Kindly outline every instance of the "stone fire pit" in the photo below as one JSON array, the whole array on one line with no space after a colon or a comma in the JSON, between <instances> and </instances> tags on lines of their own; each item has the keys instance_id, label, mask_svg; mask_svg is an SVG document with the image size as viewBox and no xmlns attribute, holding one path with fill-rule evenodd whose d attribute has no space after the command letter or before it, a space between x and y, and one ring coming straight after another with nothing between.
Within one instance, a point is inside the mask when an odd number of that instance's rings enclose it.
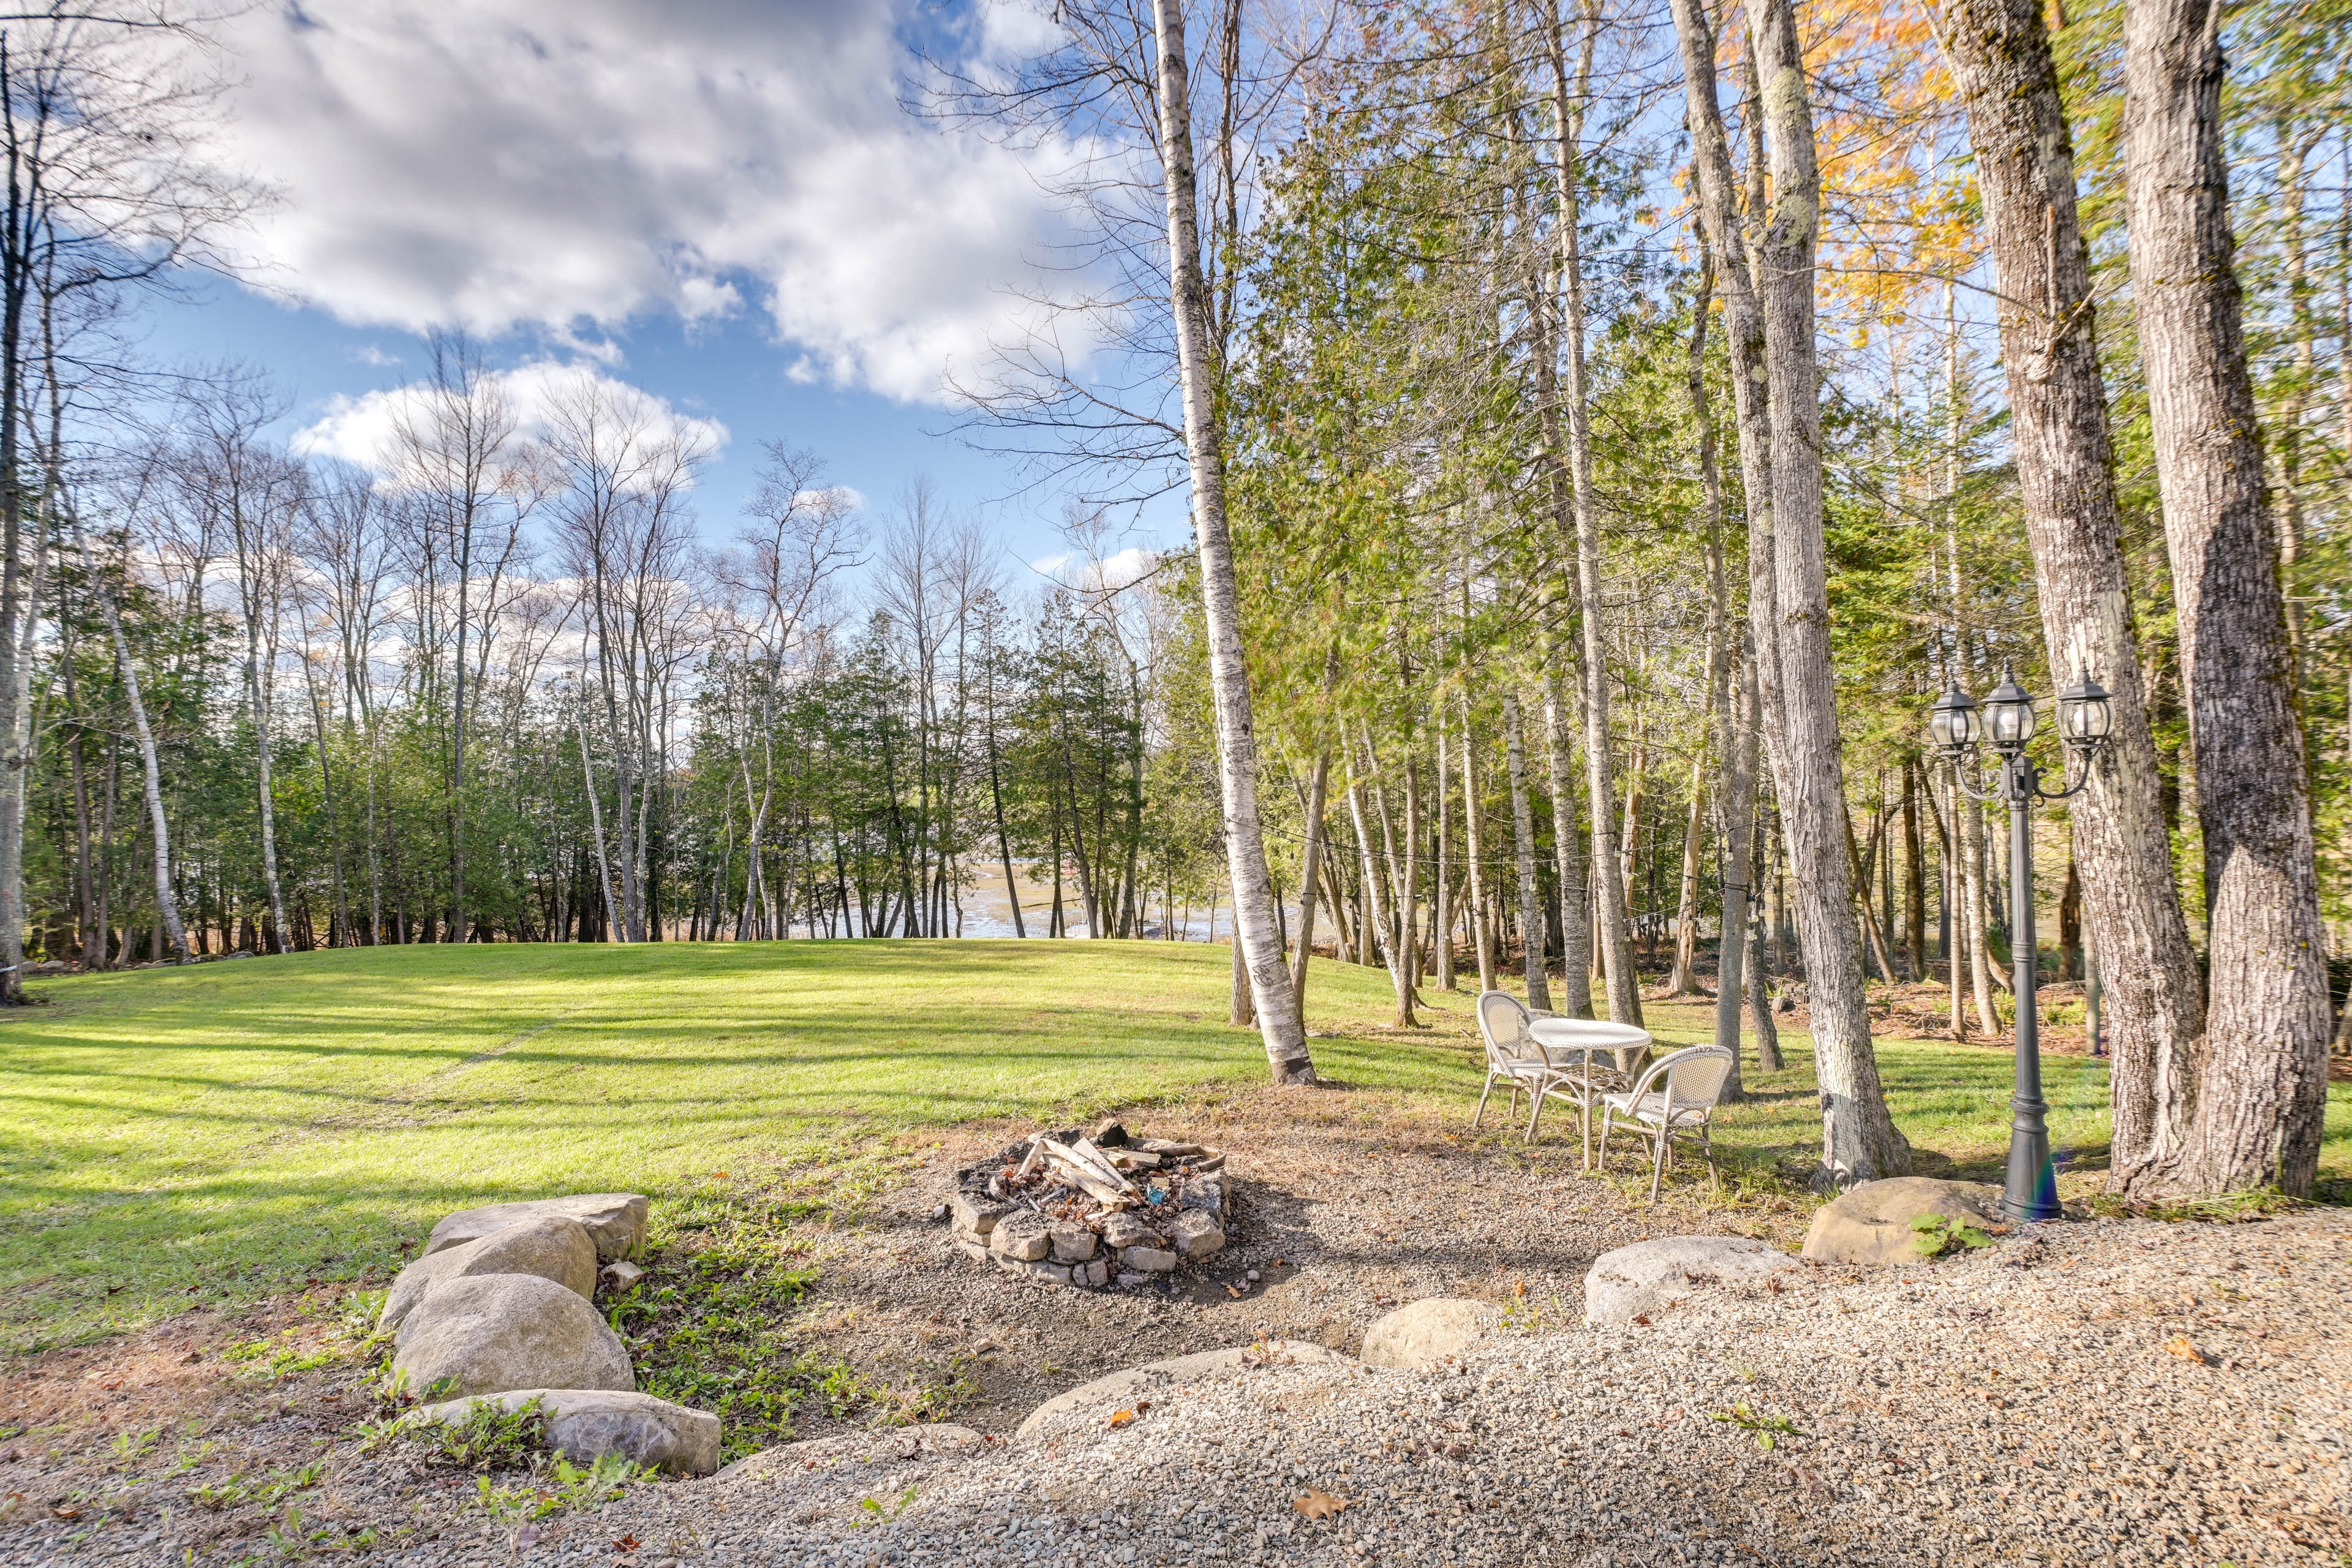
<instances>
[{"instance_id":1,"label":"stone fire pit","mask_svg":"<svg viewBox=\"0 0 2352 1568\"><path fill-rule=\"evenodd\" d=\"M1224 1153L1197 1143L1154 1138L1131 1138L1124 1126L1113 1121L1087 1134L1076 1128L1039 1132L958 1172L958 1191L950 1206L955 1246L967 1256L1014 1275L1053 1283L1094 1288L1143 1286L1223 1248L1231 1204Z\"/></svg>"}]
</instances>

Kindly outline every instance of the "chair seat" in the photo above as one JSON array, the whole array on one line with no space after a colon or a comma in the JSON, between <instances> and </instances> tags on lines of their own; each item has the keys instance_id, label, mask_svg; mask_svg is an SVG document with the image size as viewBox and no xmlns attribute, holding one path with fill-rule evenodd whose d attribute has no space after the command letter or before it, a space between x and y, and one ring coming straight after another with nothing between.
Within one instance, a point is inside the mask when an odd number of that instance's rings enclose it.
<instances>
[{"instance_id":1,"label":"chair seat","mask_svg":"<svg viewBox=\"0 0 2352 1568\"><path fill-rule=\"evenodd\" d=\"M1665 1095L1653 1092L1637 1098L1630 1093L1612 1093L1602 1096L1604 1104L1618 1112L1653 1125L1658 1124L1667 1118ZM1675 1125L1696 1124L1707 1120L1708 1107L1685 1105L1674 1109L1672 1119Z\"/></svg>"}]
</instances>

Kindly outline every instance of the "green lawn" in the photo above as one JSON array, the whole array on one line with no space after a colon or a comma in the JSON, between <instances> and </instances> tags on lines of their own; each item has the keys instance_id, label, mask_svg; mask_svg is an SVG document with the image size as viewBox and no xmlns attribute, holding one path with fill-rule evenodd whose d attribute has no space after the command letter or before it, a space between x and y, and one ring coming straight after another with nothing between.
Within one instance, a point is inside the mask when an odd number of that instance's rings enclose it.
<instances>
[{"instance_id":1,"label":"green lawn","mask_svg":"<svg viewBox=\"0 0 2352 1568\"><path fill-rule=\"evenodd\" d=\"M88 1337L205 1301L236 1302L398 1261L398 1243L462 1204L565 1190L632 1189L676 1195L730 1169L736 1180L773 1180L806 1163L855 1166L932 1127L974 1118L1072 1119L1115 1105L1245 1089L1265 1078L1255 1036L1225 1026L1226 949L1164 943L877 942L352 950L36 983L51 1004L0 1018L0 1351ZM1478 1078L1467 995L1434 997L1426 1031L1393 1032L1384 973L1318 962L1309 1005L1318 1068L1353 1091L1465 1124ZM2005 1137L2006 1053L1934 1042L1879 1042L1899 1120L1928 1156L1993 1174ZM1811 1154L1819 1137L1805 1037L1786 1033L1791 1065L1727 1117L1723 1139L1752 1171ZM2050 1072L2056 1142L2097 1162L2106 1137L2101 1065L2056 1058ZM1703 1037L1704 1009L1653 1005L1653 1029L1668 1043ZM2352 1166L2352 1109L2339 1085L2330 1113L2330 1168Z\"/></svg>"}]
</instances>

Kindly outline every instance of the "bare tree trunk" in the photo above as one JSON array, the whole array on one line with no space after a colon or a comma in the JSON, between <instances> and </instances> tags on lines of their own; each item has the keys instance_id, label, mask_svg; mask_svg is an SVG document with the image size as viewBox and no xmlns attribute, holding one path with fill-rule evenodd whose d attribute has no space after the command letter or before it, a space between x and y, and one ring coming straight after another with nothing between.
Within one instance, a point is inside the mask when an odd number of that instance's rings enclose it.
<instances>
[{"instance_id":1,"label":"bare tree trunk","mask_svg":"<svg viewBox=\"0 0 2352 1568\"><path fill-rule=\"evenodd\" d=\"M1398 921L1402 1005L1399 1015L1399 1026L1418 1026L1412 1009L1417 999L1417 987L1420 977L1418 880L1416 853L1420 840L1422 822L1416 757L1408 731L1404 754L1404 851L1398 858Z\"/></svg>"},{"instance_id":2,"label":"bare tree trunk","mask_svg":"<svg viewBox=\"0 0 2352 1568\"><path fill-rule=\"evenodd\" d=\"M1514 830L1514 843L1520 919L1523 931L1523 967L1529 1007L1549 1012L1550 1000L1543 960L1545 925L1536 872L1536 855L1526 765L1522 712L1517 690L1507 685L1503 697L1507 754Z\"/></svg>"},{"instance_id":3,"label":"bare tree trunk","mask_svg":"<svg viewBox=\"0 0 2352 1568\"><path fill-rule=\"evenodd\" d=\"M86 573L97 587L97 595L109 629L120 678L123 684L142 758L144 796L150 817L154 853L154 874L158 906L167 943L184 963L190 956L187 939L171 880L170 837L162 796L159 758L138 678L120 621L119 609L110 588L100 579L87 543L77 523L76 537Z\"/></svg>"},{"instance_id":4,"label":"bare tree trunk","mask_svg":"<svg viewBox=\"0 0 2352 1568\"><path fill-rule=\"evenodd\" d=\"M1462 701L1463 731L1462 770L1470 895L1468 914L1473 943L1476 952L1482 993L1496 989L1495 954L1491 931L1487 923L1488 902L1484 883L1484 865L1474 759L1475 747L1466 694Z\"/></svg>"},{"instance_id":5,"label":"bare tree trunk","mask_svg":"<svg viewBox=\"0 0 2352 1568\"><path fill-rule=\"evenodd\" d=\"M1255 1017L1242 943L1236 939L1232 945L1229 1022L1236 1026L1247 1026L1255 1023Z\"/></svg>"},{"instance_id":6,"label":"bare tree trunk","mask_svg":"<svg viewBox=\"0 0 2352 1568\"><path fill-rule=\"evenodd\" d=\"M1225 510L1224 470L1210 378L1213 374L1201 258L1189 81L1181 0L1152 0L1159 62L1158 113L1171 270L1171 301L1179 358L1192 506L1216 723L1224 833L1234 898L1235 923L1272 1076L1277 1083L1308 1083L1314 1077L1296 993L1283 963L1257 799L1257 745L1240 626L1238 595Z\"/></svg>"},{"instance_id":7,"label":"bare tree trunk","mask_svg":"<svg viewBox=\"0 0 2352 1568\"><path fill-rule=\"evenodd\" d=\"M2202 979L2178 897L2126 569L2087 252L2078 220L2071 139L2039 0L1947 0L1940 33L1968 110L2001 303L1999 313L2015 454L2053 679L2069 683L2082 671L2095 675L2113 693L2111 741L2071 816L2074 851L2099 951L2110 958L2103 1003L2111 1037L2114 1136L2109 1187L2126 1194L2141 1189L2178 1157L2189 1081L2205 1025ZM1990 1008L1986 965L1976 961L1979 1014ZM1971 947L1981 948L1982 924L1973 924ZM1969 908L1982 912L1972 884Z\"/></svg>"},{"instance_id":8,"label":"bare tree trunk","mask_svg":"<svg viewBox=\"0 0 2352 1568\"><path fill-rule=\"evenodd\" d=\"M1830 656L1815 338L1814 261L1822 196L1802 52L1790 0L1748 0L1749 30L1757 41L1762 110L1769 145L1772 205L1760 250L1759 285L1766 331L1772 446L1774 598L1785 742L1780 801L1789 832L1822 1105L1823 1155L1817 1184L1841 1188L1906 1171L1910 1150L1886 1108L1870 1038L1843 828L1843 784L1833 674Z\"/></svg>"},{"instance_id":9,"label":"bare tree trunk","mask_svg":"<svg viewBox=\"0 0 2352 1568\"><path fill-rule=\"evenodd\" d=\"M2002 1027L1992 997L1991 977L1994 971L1990 953L1990 903L1985 886L1987 843L1985 813L1982 805L1970 799L1962 809L1964 898L1967 916L1969 957L1972 993L1980 1033L1998 1037Z\"/></svg>"},{"instance_id":10,"label":"bare tree trunk","mask_svg":"<svg viewBox=\"0 0 2352 1568\"><path fill-rule=\"evenodd\" d=\"M1738 1052L1741 952L1748 943L1747 916L1760 857L1753 831L1759 731L1778 730L1765 723L1768 694L1777 692L1777 666L1770 613L1774 566L1770 433L1765 336L1748 247L1741 231L1737 183L1720 111L1715 68L1717 43L1709 11L1696 0L1674 0L1672 9L1685 79L1685 121L1691 128L1700 218L1709 266L1702 271L1706 295L1721 295L1748 535L1748 633L1740 671L1736 742L1732 693L1723 690L1717 710L1727 870L1724 889L1715 1041ZM1704 342L1694 328L1692 393L1700 418L1701 458L1712 530L1723 513L1721 483L1715 458L1716 433L1699 372ZM1761 1068L1777 1071L1779 1058L1759 942L1753 968ZM1726 611L1726 647L1729 646L1727 584L1710 584ZM1720 545L1711 548L1711 567L1720 578Z\"/></svg>"},{"instance_id":11,"label":"bare tree trunk","mask_svg":"<svg viewBox=\"0 0 2352 1568\"><path fill-rule=\"evenodd\" d=\"M1293 962L1293 984L1302 1018L1316 915L1318 880L1321 871L1330 765L1330 749L1327 742L1318 752L1310 780L1306 810L1306 842L1303 853L1296 950Z\"/></svg>"},{"instance_id":12,"label":"bare tree trunk","mask_svg":"<svg viewBox=\"0 0 2352 1568\"><path fill-rule=\"evenodd\" d=\"M1570 469L1574 511L1574 536L1566 542L1575 559L1580 613L1589 811L1596 876L1595 941L1604 953L1611 1018L1628 1025L1642 1023L1640 994L1633 965L1624 878L1619 873L1613 830L1616 804L1612 756L1597 510L1591 473L1580 240L1581 105L1589 100L1591 60L1598 23L1593 0L1583 0L1578 68L1571 80L1556 8L1546 8L1558 146L1555 161L1562 288L1561 327Z\"/></svg>"},{"instance_id":13,"label":"bare tree trunk","mask_svg":"<svg viewBox=\"0 0 2352 1568\"><path fill-rule=\"evenodd\" d=\"M1905 934L1906 979L1915 984L1927 980L1928 973L1926 941L1926 897L1924 837L1919 826L1920 764L1915 757L1904 760L1901 806L1905 858Z\"/></svg>"},{"instance_id":14,"label":"bare tree trunk","mask_svg":"<svg viewBox=\"0 0 2352 1568\"><path fill-rule=\"evenodd\" d=\"M2209 893L2207 1026L2189 1139L2167 1188L2199 1193L2275 1184L2290 1194L2308 1193L2315 1174L2326 1093L2330 1014L2307 775L2276 547L2265 499L2259 420L2245 357L2224 163L2220 0L2126 0L2125 136L2130 268L2179 621ZM2104 921L2095 931L2102 956L2115 952ZM2130 965L2116 961L2107 973L2120 980Z\"/></svg>"},{"instance_id":15,"label":"bare tree trunk","mask_svg":"<svg viewBox=\"0 0 2352 1568\"><path fill-rule=\"evenodd\" d=\"M1436 793L1437 826L1433 889L1433 942L1437 985L1449 993L1455 989L1453 930L1454 907L1451 901L1451 784L1447 762L1446 724L1442 706L1436 714L1434 781Z\"/></svg>"},{"instance_id":16,"label":"bare tree trunk","mask_svg":"<svg viewBox=\"0 0 2352 1568\"><path fill-rule=\"evenodd\" d=\"M616 911L602 816L600 797L593 778L583 710L575 709L575 725L595 847L599 889L604 908L607 933L617 933L617 941L626 943L631 935Z\"/></svg>"},{"instance_id":17,"label":"bare tree trunk","mask_svg":"<svg viewBox=\"0 0 2352 1568\"><path fill-rule=\"evenodd\" d=\"M266 647L262 627L266 615L257 595L274 590L268 584L269 564L257 546L253 569L258 575L248 584L247 687L255 725L257 811L264 879L270 920L269 943L278 955L287 952L287 933L275 839L269 692L274 680L275 643Z\"/></svg>"},{"instance_id":18,"label":"bare tree trunk","mask_svg":"<svg viewBox=\"0 0 2352 1568\"><path fill-rule=\"evenodd\" d=\"M1591 952L1585 899L1586 877L1574 789L1573 767L1569 747L1573 718L1566 711L1559 676L1549 659L1544 676L1546 731L1563 948L1563 1008L1568 1017L1591 1017Z\"/></svg>"}]
</instances>

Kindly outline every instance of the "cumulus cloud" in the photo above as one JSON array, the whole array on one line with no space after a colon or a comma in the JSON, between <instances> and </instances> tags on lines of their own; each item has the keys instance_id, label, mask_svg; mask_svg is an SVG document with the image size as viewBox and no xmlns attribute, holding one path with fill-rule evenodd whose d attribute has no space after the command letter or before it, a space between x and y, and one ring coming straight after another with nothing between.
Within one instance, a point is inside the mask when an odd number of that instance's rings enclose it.
<instances>
[{"instance_id":1,"label":"cumulus cloud","mask_svg":"<svg viewBox=\"0 0 2352 1568\"><path fill-rule=\"evenodd\" d=\"M636 430L644 442L675 437L690 448L714 454L730 437L720 422L683 413L665 399L588 366L543 361L486 374L484 379L504 398L512 414L518 437L527 441L545 436L564 403L576 405L584 393L601 397L614 426ZM297 453L340 458L379 474L391 474L398 465L402 426L421 426L426 389L416 384L330 399L320 416L297 433L291 443Z\"/></svg>"},{"instance_id":2,"label":"cumulus cloud","mask_svg":"<svg viewBox=\"0 0 2352 1568\"><path fill-rule=\"evenodd\" d=\"M226 34L247 78L223 136L234 159L281 193L251 237L257 278L354 323L495 332L529 325L571 343L651 310L702 322L760 310L796 374L916 401L937 399L950 365L969 375L1009 306L1003 285L1022 279L1054 230L1053 210L1018 153L910 119L896 97L905 57L891 0L291 0L247 11ZM992 7L978 47L986 53L1020 7Z\"/></svg>"}]
</instances>

